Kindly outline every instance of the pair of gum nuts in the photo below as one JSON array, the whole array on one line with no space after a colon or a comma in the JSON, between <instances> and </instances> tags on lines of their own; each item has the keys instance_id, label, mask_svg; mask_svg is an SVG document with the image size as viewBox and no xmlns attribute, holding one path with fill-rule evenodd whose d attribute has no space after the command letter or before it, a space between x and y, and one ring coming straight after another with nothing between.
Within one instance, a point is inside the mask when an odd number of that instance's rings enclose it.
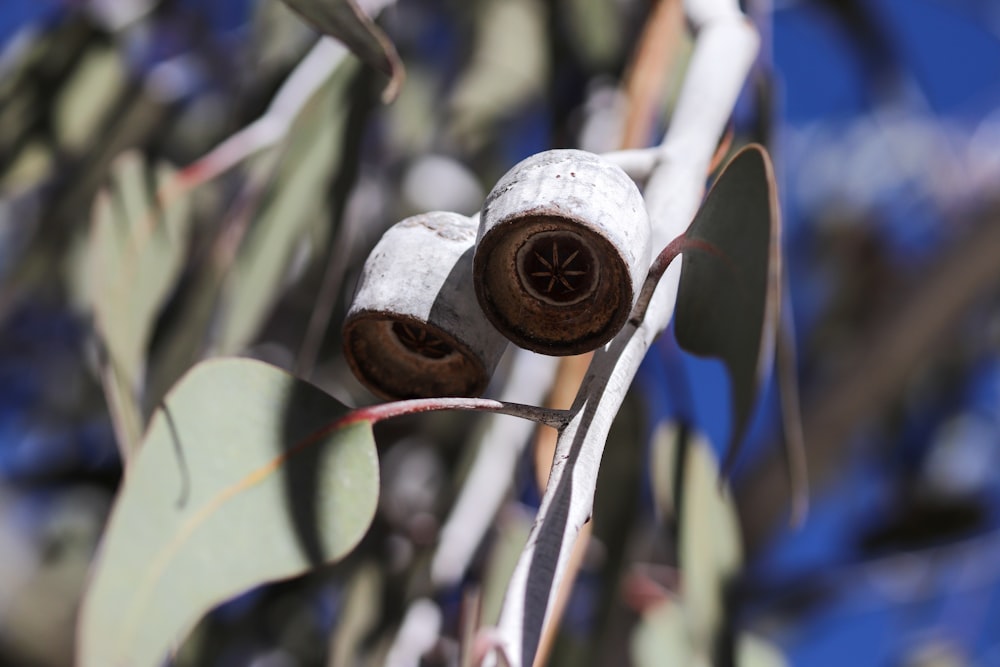
<instances>
[{"instance_id":1,"label":"pair of gum nuts","mask_svg":"<svg viewBox=\"0 0 1000 667\"><path fill-rule=\"evenodd\" d=\"M650 225L640 193L629 177L618 167L591 153L577 150L551 150L531 156L509 170L489 193L477 222L472 218L449 212L431 212L407 218L389 229L369 255L344 326L344 353L353 372L372 392L386 399L482 395L508 342L539 353L559 356L585 353L606 344L625 325L648 268L650 252Z\"/></svg>"}]
</instances>

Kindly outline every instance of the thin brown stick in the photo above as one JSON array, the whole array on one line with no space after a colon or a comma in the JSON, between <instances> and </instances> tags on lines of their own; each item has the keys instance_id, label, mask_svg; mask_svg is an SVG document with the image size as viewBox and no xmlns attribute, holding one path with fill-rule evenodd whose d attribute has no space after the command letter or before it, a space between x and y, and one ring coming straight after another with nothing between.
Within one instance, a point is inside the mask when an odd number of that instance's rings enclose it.
<instances>
[{"instance_id":1,"label":"thin brown stick","mask_svg":"<svg viewBox=\"0 0 1000 667\"><path fill-rule=\"evenodd\" d=\"M625 89L628 102L628 112L622 138L622 148L626 149L646 146L650 143L667 87L667 72L674 67L684 23L683 18L682 3L678 0L658 0L652 9L641 36L631 64L626 75Z\"/></svg>"}]
</instances>

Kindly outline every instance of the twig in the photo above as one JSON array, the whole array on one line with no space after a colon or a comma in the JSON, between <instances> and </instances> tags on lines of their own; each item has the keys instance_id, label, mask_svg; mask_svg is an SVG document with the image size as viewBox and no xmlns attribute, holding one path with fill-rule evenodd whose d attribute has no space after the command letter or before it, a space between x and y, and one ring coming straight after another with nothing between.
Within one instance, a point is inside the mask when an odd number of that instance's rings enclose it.
<instances>
[{"instance_id":1,"label":"twig","mask_svg":"<svg viewBox=\"0 0 1000 667\"><path fill-rule=\"evenodd\" d=\"M342 44L329 38L321 38L287 78L262 116L226 139L209 152L181 171L161 191L160 197L166 201L215 178L257 152L277 144L285 137L295 117L344 59L349 51Z\"/></svg>"},{"instance_id":2,"label":"twig","mask_svg":"<svg viewBox=\"0 0 1000 667\"><path fill-rule=\"evenodd\" d=\"M385 660L385 667L408 667L419 664L421 656L433 647L439 634L442 621L442 613L436 604L431 600L423 598L411 605L406 614L397 636L397 640L390 649Z\"/></svg>"},{"instance_id":3,"label":"twig","mask_svg":"<svg viewBox=\"0 0 1000 667\"><path fill-rule=\"evenodd\" d=\"M630 65L626 83L626 97L629 107L628 118L624 128L622 147L647 146L652 140L653 131L658 119L667 81L665 72L673 67L678 51L677 47L683 28L683 14L681 0L657 0L646 23L633 59Z\"/></svg>"},{"instance_id":4,"label":"twig","mask_svg":"<svg viewBox=\"0 0 1000 667\"><path fill-rule=\"evenodd\" d=\"M604 153L602 157L623 169L634 181L640 182L646 180L655 167L660 156L658 148L642 148L640 149L625 149Z\"/></svg>"},{"instance_id":5,"label":"twig","mask_svg":"<svg viewBox=\"0 0 1000 667\"><path fill-rule=\"evenodd\" d=\"M459 495L443 528L431 565L431 579L435 587L446 587L459 581L465 573L475 551L493 521L512 480L514 470L535 426L524 420L512 423L491 418L488 422L478 445L477 454ZM540 404L548 391L558 359L539 355L523 350L517 350L511 371L502 395L503 399L517 398L524 403Z\"/></svg>"},{"instance_id":6,"label":"twig","mask_svg":"<svg viewBox=\"0 0 1000 667\"><path fill-rule=\"evenodd\" d=\"M431 584L437 591L458 583L465 574L478 547L491 526L511 484L516 467L536 425L527 420L509 421L490 417L480 438L475 459L448 518L442 529L431 563ZM551 384L558 358L544 356L518 349L501 396L503 400L515 399L531 405L540 405ZM393 643L394 648L404 639L398 632ZM427 599L410 604L425 604ZM419 656L410 655L415 663Z\"/></svg>"},{"instance_id":7,"label":"twig","mask_svg":"<svg viewBox=\"0 0 1000 667\"><path fill-rule=\"evenodd\" d=\"M502 657L513 667L532 664L541 634L566 568L573 542L590 515L599 466L611 423L648 348L670 322L676 297L680 265L673 264L653 294L644 320L637 326L632 322L605 348L597 352L572 412L572 418L560 435L550 479L527 544L511 578L495 635ZM654 228L654 247L663 247L682 233L694 215L703 192L704 175L756 52L758 40L755 30L744 18L733 0L689 2L688 15L699 31L691 62L669 130L660 148L660 160L647 185L646 202ZM497 660L496 650L488 657Z\"/></svg>"},{"instance_id":8,"label":"twig","mask_svg":"<svg viewBox=\"0 0 1000 667\"><path fill-rule=\"evenodd\" d=\"M514 416L558 429L564 428L570 419L568 411L551 409L525 404L480 398L422 398L383 403L356 409L333 424L330 428L339 428L363 421L376 422L396 417L437 411L456 410L479 411Z\"/></svg>"},{"instance_id":9,"label":"twig","mask_svg":"<svg viewBox=\"0 0 1000 667\"><path fill-rule=\"evenodd\" d=\"M666 90L666 72L674 65L683 24L682 0L659 0L651 11L628 68L623 86L627 103L622 133L621 145L624 150L604 156L612 162L622 159L622 169L637 183L643 183L655 167L658 159L658 149L642 148L650 142ZM546 664L588 547L593 527L589 521L583 526L574 543L564 576L556 591L551 614L545 624L533 662L536 667ZM579 356L564 358L560 363L553 390L547 400L547 407L562 408L571 406L579 392L593 358L593 352ZM559 435L547 429L539 429L535 442L535 471L538 487L544 492L551 472Z\"/></svg>"}]
</instances>

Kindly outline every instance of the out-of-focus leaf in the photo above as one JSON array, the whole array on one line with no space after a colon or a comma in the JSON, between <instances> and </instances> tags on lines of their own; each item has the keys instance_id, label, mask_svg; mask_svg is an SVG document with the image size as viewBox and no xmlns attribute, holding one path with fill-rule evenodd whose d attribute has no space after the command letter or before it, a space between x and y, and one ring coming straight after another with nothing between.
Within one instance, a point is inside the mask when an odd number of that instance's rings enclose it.
<instances>
[{"instance_id":1,"label":"out-of-focus leaf","mask_svg":"<svg viewBox=\"0 0 1000 667\"><path fill-rule=\"evenodd\" d=\"M252 31L253 51L257 56L257 67L261 76L275 76L278 72L291 70L300 60L314 38L314 30L303 22L300 15L283 2L262 2L254 5L251 27Z\"/></svg>"},{"instance_id":2,"label":"out-of-focus leaf","mask_svg":"<svg viewBox=\"0 0 1000 667\"><path fill-rule=\"evenodd\" d=\"M497 531L496 540L492 547L483 583L481 621L483 625L494 625L498 619L504 595L520 554L526 543L531 527L531 518L525 513L512 508L502 511L497 521Z\"/></svg>"},{"instance_id":3,"label":"out-of-focus leaf","mask_svg":"<svg viewBox=\"0 0 1000 667\"><path fill-rule=\"evenodd\" d=\"M474 146L482 143L491 126L496 122L543 92L549 79L550 61L546 22L546 6L538 0L489 0L478 10L475 49L469 65L457 83L451 101L451 125L457 137Z\"/></svg>"},{"instance_id":4,"label":"out-of-focus leaf","mask_svg":"<svg viewBox=\"0 0 1000 667\"><path fill-rule=\"evenodd\" d=\"M51 149L58 148L72 154L94 139L96 125L108 109L115 104L124 81L123 66L118 56L86 21L69 19L50 29L33 33L24 30L14 41L18 43L0 53L4 61L0 63L0 187L4 190L37 185L55 166ZM82 131L89 126L90 136Z\"/></svg>"},{"instance_id":5,"label":"out-of-focus leaf","mask_svg":"<svg viewBox=\"0 0 1000 667\"><path fill-rule=\"evenodd\" d=\"M112 363L105 363L101 371L101 379L105 397L121 458L126 466L142 436L144 424L142 408L136 390L123 375L119 367Z\"/></svg>"},{"instance_id":6,"label":"out-of-focus leaf","mask_svg":"<svg viewBox=\"0 0 1000 667\"><path fill-rule=\"evenodd\" d=\"M622 47L626 31L622 14L622 6L612 0L568 0L557 5L568 24L574 38L569 45L580 54L582 60L595 69L606 67L613 62Z\"/></svg>"},{"instance_id":7,"label":"out-of-focus leaf","mask_svg":"<svg viewBox=\"0 0 1000 667\"><path fill-rule=\"evenodd\" d=\"M679 426L673 421L664 421L657 426L651 438L649 468L651 477L650 479L655 506L663 518L673 516L674 508L674 486L676 470L678 438L681 436Z\"/></svg>"},{"instance_id":8,"label":"out-of-focus leaf","mask_svg":"<svg viewBox=\"0 0 1000 667\"><path fill-rule=\"evenodd\" d=\"M298 13L319 31L339 40L364 62L390 77L389 83L383 92L383 100L388 103L396 97L405 77L404 67L392 42L362 9L355 0L283 0L286 4Z\"/></svg>"},{"instance_id":9,"label":"out-of-focus leaf","mask_svg":"<svg viewBox=\"0 0 1000 667\"><path fill-rule=\"evenodd\" d=\"M73 651L72 636L77 606L110 501L108 495L82 484L60 491L53 489L16 496L0 491L0 577L0 643L4 648L4 663L42 667L55 667L71 664Z\"/></svg>"},{"instance_id":10,"label":"out-of-focus leaf","mask_svg":"<svg viewBox=\"0 0 1000 667\"><path fill-rule=\"evenodd\" d=\"M55 164L55 160L51 150L39 141L26 144L14 161L0 179L0 190L8 192L15 191L35 186L49 176Z\"/></svg>"},{"instance_id":11,"label":"out-of-focus leaf","mask_svg":"<svg viewBox=\"0 0 1000 667\"><path fill-rule=\"evenodd\" d=\"M97 133L106 114L114 104L125 85L125 66L118 52L111 47L90 49L83 57L72 76L59 91L55 106L55 128L60 145L71 151L78 151L85 147Z\"/></svg>"},{"instance_id":12,"label":"out-of-focus leaf","mask_svg":"<svg viewBox=\"0 0 1000 667\"><path fill-rule=\"evenodd\" d=\"M771 643L758 637L745 633L738 638L737 649L737 667L787 667L788 663L782 653Z\"/></svg>"},{"instance_id":13,"label":"out-of-focus leaf","mask_svg":"<svg viewBox=\"0 0 1000 667\"><path fill-rule=\"evenodd\" d=\"M330 654L327 667L347 667L358 664L363 643L379 622L383 583L380 569L372 563L366 563L354 573L347 585L337 627L330 637Z\"/></svg>"},{"instance_id":14,"label":"out-of-focus leaf","mask_svg":"<svg viewBox=\"0 0 1000 667\"><path fill-rule=\"evenodd\" d=\"M637 667L681 666L686 667L711 667L709 652L693 646L686 629L686 605L668 599L644 614L632 636L630 651L632 662ZM736 667L786 667L788 663L780 651L770 642L745 632L737 638Z\"/></svg>"},{"instance_id":15,"label":"out-of-focus leaf","mask_svg":"<svg viewBox=\"0 0 1000 667\"><path fill-rule=\"evenodd\" d=\"M377 506L379 472L371 425L368 421L334 422L346 409L323 392L272 366L248 359L223 359L204 362L193 369L171 390L155 415L118 495L84 601L78 633L78 666L157 666L208 609L257 584L300 574L322 563L334 561L351 551L367 530Z\"/></svg>"},{"instance_id":16,"label":"out-of-focus leaf","mask_svg":"<svg viewBox=\"0 0 1000 667\"><path fill-rule=\"evenodd\" d=\"M749 420L758 389L771 364L778 321L780 294L780 223L773 169L765 149L758 145L750 145L741 150L724 168L686 233L687 240L702 247L684 254L675 315L676 338L682 347L695 354L720 358L725 365L731 382L732 418L730 442L724 470L728 471Z\"/></svg>"},{"instance_id":17,"label":"out-of-focus leaf","mask_svg":"<svg viewBox=\"0 0 1000 667\"><path fill-rule=\"evenodd\" d=\"M343 133L349 110L348 90L357 70L357 65L347 61L306 106L290 131L278 175L268 197L244 242L223 291L218 335L214 351L219 354L236 353L250 343L286 286L286 279L297 246L306 237L315 221L326 217L327 194L331 178L341 159Z\"/></svg>"},{"instance_id":18,"label":"out-of-focus leaf","mask_svg":"<svg viewBox=\"0 0 1000 667\"><path fill-rule=\"evenodd\" d=\"M158 185L171 177L171 170L163 165L152 178L144 161L137 153L126 153L114 165L111 185L97 196L94 207L85 277L91 282L83 287L94 313L95 326L107 350L110 368L106 375L106 387L112 407L121 407L115 417L125 416L126 427L116 418L116 427L124 452L134 448L142 423L135 424L139 412L137 406L145 372L146 352L155 319L165 300L173 289L184 262L190 225L188 199L180 196L161 207L155 196Z\"/></svg>"},{"instance_id":19,"label":"out-of-focus leaf","mask_svg":"<svg viewBox=\"0 0 1000 667\"><path fill-rule=\"evenodd\" d=\"M681 572L685 614L689 635L694 645L709 653L724 618L724 593L730 579L739 569L742 559L741 537L737 515L729 493L720 485L717 465L709 443L699 434L693 433L689 436L687 453L684 457L684 473L680 512L679 548L678 557Z\"/></svg>"},{"instance_id":20,"label":"out-of-focus leaf","mask_svg":"<svg viewBox=\"0 0 1000 667\"><path fill-rule=\"evenodd\" d=\"M188 200L184 197L175 198L162 208L156 198L157 185L171 178L172 169L160 166L154 178L150 179L145 162L137 153L126 153L114 164L111 185L99 194L94 207L90 242L89 269L92 283L89 287L97 327L115 364L132 387L136 387L143 377L146 351L154 319L175 284L184 261L190 224Z\"/></svg>"},{"instance_id":21,"label":"out-of-focus leaf","mask_svg":"<svg viewBox=\"0 0 1000 667\"><path fill-rule=\"evenodd\" d=\"M645 613L632 636L630 652L633 664L637 667L661 667L665 665L691 667L711 667L707 658L698 655L691 650L685 628L685 620L682 608L672 601L668 600Z\"/></svg>"}]
</instances>

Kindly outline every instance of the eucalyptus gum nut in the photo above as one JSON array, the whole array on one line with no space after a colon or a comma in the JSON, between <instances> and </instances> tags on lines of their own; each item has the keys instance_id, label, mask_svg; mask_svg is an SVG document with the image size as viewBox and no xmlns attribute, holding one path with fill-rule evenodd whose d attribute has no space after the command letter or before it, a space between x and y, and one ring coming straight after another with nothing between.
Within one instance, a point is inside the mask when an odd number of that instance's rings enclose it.
<instances>
[{"instance_id":1,"label":"eucalyptus gum nut","mask_svg":"<svg viewBox=\"0 0 1000 667\"><path fill-rule=\"evenodd\" d=\"M431 212L407 218L389 229L372 251L364 265L356 293L343 327L344 354L355 376L375 394L386 399L482 395L508 342L486 319L477 302L471 285L473 247L476 235L476 223L468 217L448 212Z\"/></svg>"},{"instance_id":2,"label":"eucalyptus gum nut","mask_svg":"<svg viewBox=\"0 0 1000 667\"><path fill-rule=\"evenodd\" d=\"M644 203L637 187L622 169L589 152L577 150L551 150L527 158L507 172L488 195L482 210L473 270L477 298L490 321L517 346L548 355L570 355L591 351L607 343L625 324L641 288L650 260L651 230Z\"/></svg>"}]
</instances>

